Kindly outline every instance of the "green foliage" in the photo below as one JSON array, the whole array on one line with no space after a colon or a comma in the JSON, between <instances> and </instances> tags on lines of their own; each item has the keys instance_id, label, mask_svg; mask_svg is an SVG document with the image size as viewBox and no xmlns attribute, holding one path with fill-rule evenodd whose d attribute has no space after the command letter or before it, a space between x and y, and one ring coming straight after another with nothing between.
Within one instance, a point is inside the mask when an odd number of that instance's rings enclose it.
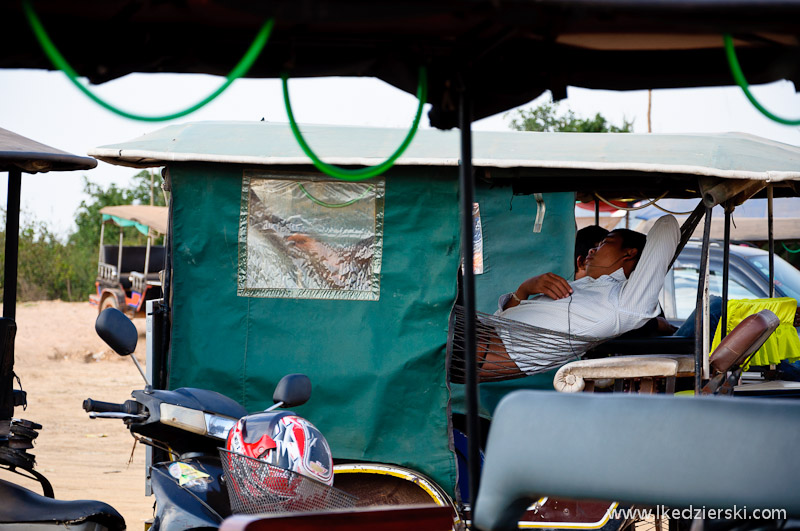
<instances>
[{"instance_id":1,"label":"green foliage","mask_svg":"<svg viewBox=\"0 0 800 531\"><path fill-rule=\"evenodd\" d=\"M623 120L623 124L619 126L612 125L598 112L592 119L580 118L571 110L558 114L558 104L551 100L532 108L515 110L515 113L507 113L505 117L511 116L509 127L514 130L523 131L558 132L618 132L623 133L632 132L633 121Z\"/></svg>"},{"instance_id":2,"label":"green foliage","mask_svg":"<svg viewBox=\"0 0 800 531\"><path fill-rule=\"evenodd\" d=\"M17 300L22 301L52 299L59 299L67 301L86 301L93 291L97 271L101 218L100 209L106 206L130 204L150 204L150 173L144 170L133 177L133 183L127 188L121 188L114 185L104 188L84 178L84 191L90 198L82 202L76 214L77 231L68 235L64 243L42 222L21 222L19 245ZM144 245L146 238L133 227L124 229L124 240L126 245ZM165 201L160 189L161 177L155 176L154 204L163 206ZM115 243L118 239L119 229L114 224L106 227L106 243ZM0 261L5 264L5 220L0 228ZM4 271L0 270L0 284L5 285Z\"/></svg>"},{"instance_id":3,"label":"green foliage","mask_svg":"<svg viewBox=\"0 0 800 531\"><path fill-rule=\"evenodd\" d=\"M90 197L89 201L81 201L75 220L78 230L69 236L69 242L81 247L93 246L98 247L100 238L101 216L100 210L107 206L138 204L150 204L150 174L146 169L132 177L132 185L127 188L120 188L113 184L105 189L84 177L84 193ZM125 244L136 245L144 245L146 238L133 227L123 229ZM165 200L159 186L161 181L160 176L156 176L153 197L155 206L165 206ZM118 227L111 232L107 226L106 238L112 237L112 233L118 238ZM109 238L105 243L114 243Z\"/></svg>"},{"instance_id":4,"label":"green foliage","mask_svg":"<svg viewBox=\"0 0 800 531\"><path fill-rule=\"evenodd\" d=\"M88 293L86 286L92 287L96 268L87 268L86 264L91 261L90 253L74 245L62 243L49 229L46 225L40 222L22 222L20 228L18 252L18 265L17 298L22 301L30 300L59 299L71 301L78 300L86 300ZM5 231L0 234L0 254L2 262L5 263ZM2 278L3 286L6 279Z\"/></svg>"}]
</instances>

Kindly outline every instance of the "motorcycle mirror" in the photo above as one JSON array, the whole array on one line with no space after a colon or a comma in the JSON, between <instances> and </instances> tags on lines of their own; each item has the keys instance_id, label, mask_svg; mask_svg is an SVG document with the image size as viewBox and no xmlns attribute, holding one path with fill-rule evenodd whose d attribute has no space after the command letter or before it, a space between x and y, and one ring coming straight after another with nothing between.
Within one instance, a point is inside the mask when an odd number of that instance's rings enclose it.
<instances>
[{"instance_id":1,"label":"motorcycle mirror","mask_svg":"<svg viewBox=\"0 0 800 531\"><path fill-rule=\"evenodd\" d=\"M134 354L138 340L138 332L132 321L116 308L109 308L100 313L95 323L95 328L100 338L110 346L115 352L121 356L130 356L144 380L146 385L145 391L147 392L151 385L143 369L136 358Z\"/></svg>"},{"instance_id":2,"label":"motorcycle mirror","mask_svg":"<svg viewBox=\"0 0 800 531\"><path fill-rule=\"evenodd\" d=\"M118 354L122 356L126 356L131 354L135 351L138 340L138 332L133 322L119 310L115 308L108 308L99 314L95 324L95 329L100 338L114 350Z\"/></svg>"},{"instance_id":3,"label":"motorcycle mirror","mask_svg":"<svg viewBox=\"0 0 800 531\"><path fill-rule=\"evenodd\" d=\"M290 374L285 376L279 381L273 394L273 402L288 408L299 406L307 402L311 395L311 381L306 375L297 373L298 374Z\"/></svg>"}]
</instances>

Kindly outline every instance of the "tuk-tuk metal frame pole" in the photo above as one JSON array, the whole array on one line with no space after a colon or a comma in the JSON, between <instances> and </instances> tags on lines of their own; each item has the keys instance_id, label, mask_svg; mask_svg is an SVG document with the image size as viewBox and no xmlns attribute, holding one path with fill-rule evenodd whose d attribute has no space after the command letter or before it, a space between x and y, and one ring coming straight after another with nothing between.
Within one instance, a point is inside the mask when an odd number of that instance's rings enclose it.
<instances>
[{"instance_id":1,"label":"tuk-tuk metal frame pole","mask_svg":"<svg viewBox=\"0 0 800 531\"><path fill-rule=\"evenodd\" d=\"M775 254L774 242L774 234L773 230L774 226L773 219L773 186L771 183L767 185L767 205L768 209L767 216L768 223L769 271L769 284L768 293L770 298L775 298L774 252Z\"/></svg>"},{"instance_id":2,"label":"tuk-tuk metal frame pole","mask_svg":"<svg viewBox=\"0 0 800 531\"><path fill-rule=\"evenodd\" d=\"M103 246L104 242L105 222L101 222L100 240L99 259L98 263L103 263L104 261L104 251Z\"/></svg>"},{"instance_id":3,"label":"tuk-tuk metal frame pole","mask_svg":"<svg viewBox=\"0 0 800 531\"><path fill-rule=\"evenodd\" d=\"M146 282L147 275L149 272L149 263L151 250L152 236L151 237L152 231L148 227L148 233L146 243L145 261L144 266L145 284Z\"/></svg>"},{"instance_id":4,"label":"tuk-tuk metal frame pole","mask_svg":"<svg viewBox=\"0 0 800 531\"><path fill-rule=\"evenodd\" d=\"M117 281L121 283L121 277L123 246L123 227L120 226L119 238L118 249L117 272Z\"/></svg>"},{"instance_id":5,"label":"tuk-tuk metal frame pole","mask_svg":"<svg viewBox=\"0 0 800 531\"><path fill-rule=\"evenodd\" d=\"M21 187L21 169L11 169L8 174L8 188L6 217L5 240L4 285L3 300L3 317L15 319L17 287L18 264L19 222Z\"/></svg>"},{"instance_id":6,"label":"tuk-tuk metal frame pole","mask_svg":"<svg viewBox=\"0 0 800 531\"><path fill-rule=\"evenodd\" d=\"M725 338L727 334L727 306L729 293L729 289L728 285L729 281L730 242L731 210L726 203L724 207L724 232L723 265L722 292L722 302L720 318L721 334L721 339Z\"/></svg>"},{"instance_id":7,"label":"tuk-tuk metal frame pole","mask_svg":"<svg viewBox=\"0 0 800 531\"><path fill-rule=\"evenodd\" d=\"M695 344L694 348L695 360L695 395L699 395L702 387L703 357L704 353L703 342L704 332L703 305L703 301L705 297L705 283L707 274L710 242L710 235L712 212L711 208L705 206L705 218L703 236L703 241L697 291L697 300L695 314Z\"/></svg>"},{"instance_id":8,"label":"tuk-tuk metal frame pole","mask_svg":"<svg viewBox=\"0 0 800 531\"><path fill-rule=\"evenodd\" d=\"M468 461L469 479L469 491L470 503L474 507L480 481L480 446L479 403L477 379L475 314L476 310L473 263L474 243L473 226L474 180L472 162L471 131L472 115L471 102L467 90L463 89L460 94L458 112L460 135L461 159L459 175L461 222L461 242L463 266L463 300L465 312L465 330L464 337L465 359L465 394L467 410Z\"/></svg>"},{"instance_id":9,"label":"tuk-tuk metal frame pole","mask_svg":"<svg viewBox=\"0 0 800 531\"><path fill-rule=\"evenodd\" d=\"M595 225L600 225L600 209L599 200L595 195L594 199L595 203L595 210L594 214L595 216Z\"/></svg>"}]
</instances>

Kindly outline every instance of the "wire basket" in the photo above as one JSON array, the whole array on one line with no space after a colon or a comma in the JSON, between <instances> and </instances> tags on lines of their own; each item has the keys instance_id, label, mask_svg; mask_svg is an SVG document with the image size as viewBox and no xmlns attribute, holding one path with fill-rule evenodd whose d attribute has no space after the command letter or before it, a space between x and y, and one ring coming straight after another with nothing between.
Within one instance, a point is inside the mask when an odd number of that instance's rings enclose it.
<instances>
[{"instance_id":1,"label":"wire basket","mask_svg":"<svg viewBox=\"0 0 800 531\"><path fill-rule=\"evenodd\" d=\"M248 514L302 512L353 508L357 501L356 497L317 481L289 470L274 466L262 460L252 458L219 448L232 510L233 514Z\"/></svg>"}]
</instances>

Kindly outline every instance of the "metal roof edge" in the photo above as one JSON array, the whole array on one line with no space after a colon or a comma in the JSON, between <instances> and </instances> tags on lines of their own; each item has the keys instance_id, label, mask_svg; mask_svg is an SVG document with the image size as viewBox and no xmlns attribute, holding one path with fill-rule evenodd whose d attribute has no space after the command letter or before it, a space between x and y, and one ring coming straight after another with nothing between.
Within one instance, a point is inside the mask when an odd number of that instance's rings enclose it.
<instances>
[{"instance_id":1,"label":"metal roof edge","mask_svg":"<svg viewBox=\"0 0 800 531\"><path fill-rule=\"evenodd\" d=\"M760 172L740 170L727 170L703 166L642 163L591 162L581 161L474 158L473 167L563 169L611 171L632 171L654 173L678 173L734 179L745 179L775 182L790 180L800 180L800 171L770 171ZM175 153L141 150L125 150L96 148L88 152L92 156L107 162L140 168L159 166L173 162L192 162L225 163L266 166L273 165L312 165L311 160L306 157L276 157L225 155L202 153ZM394 164L398 166L458 166L459 160L455 158L409 158L401 157ZM368 166L382 163L382 159L354 157L330 157L325 163L344 166Z\"/></svg>"}]
</instances>

